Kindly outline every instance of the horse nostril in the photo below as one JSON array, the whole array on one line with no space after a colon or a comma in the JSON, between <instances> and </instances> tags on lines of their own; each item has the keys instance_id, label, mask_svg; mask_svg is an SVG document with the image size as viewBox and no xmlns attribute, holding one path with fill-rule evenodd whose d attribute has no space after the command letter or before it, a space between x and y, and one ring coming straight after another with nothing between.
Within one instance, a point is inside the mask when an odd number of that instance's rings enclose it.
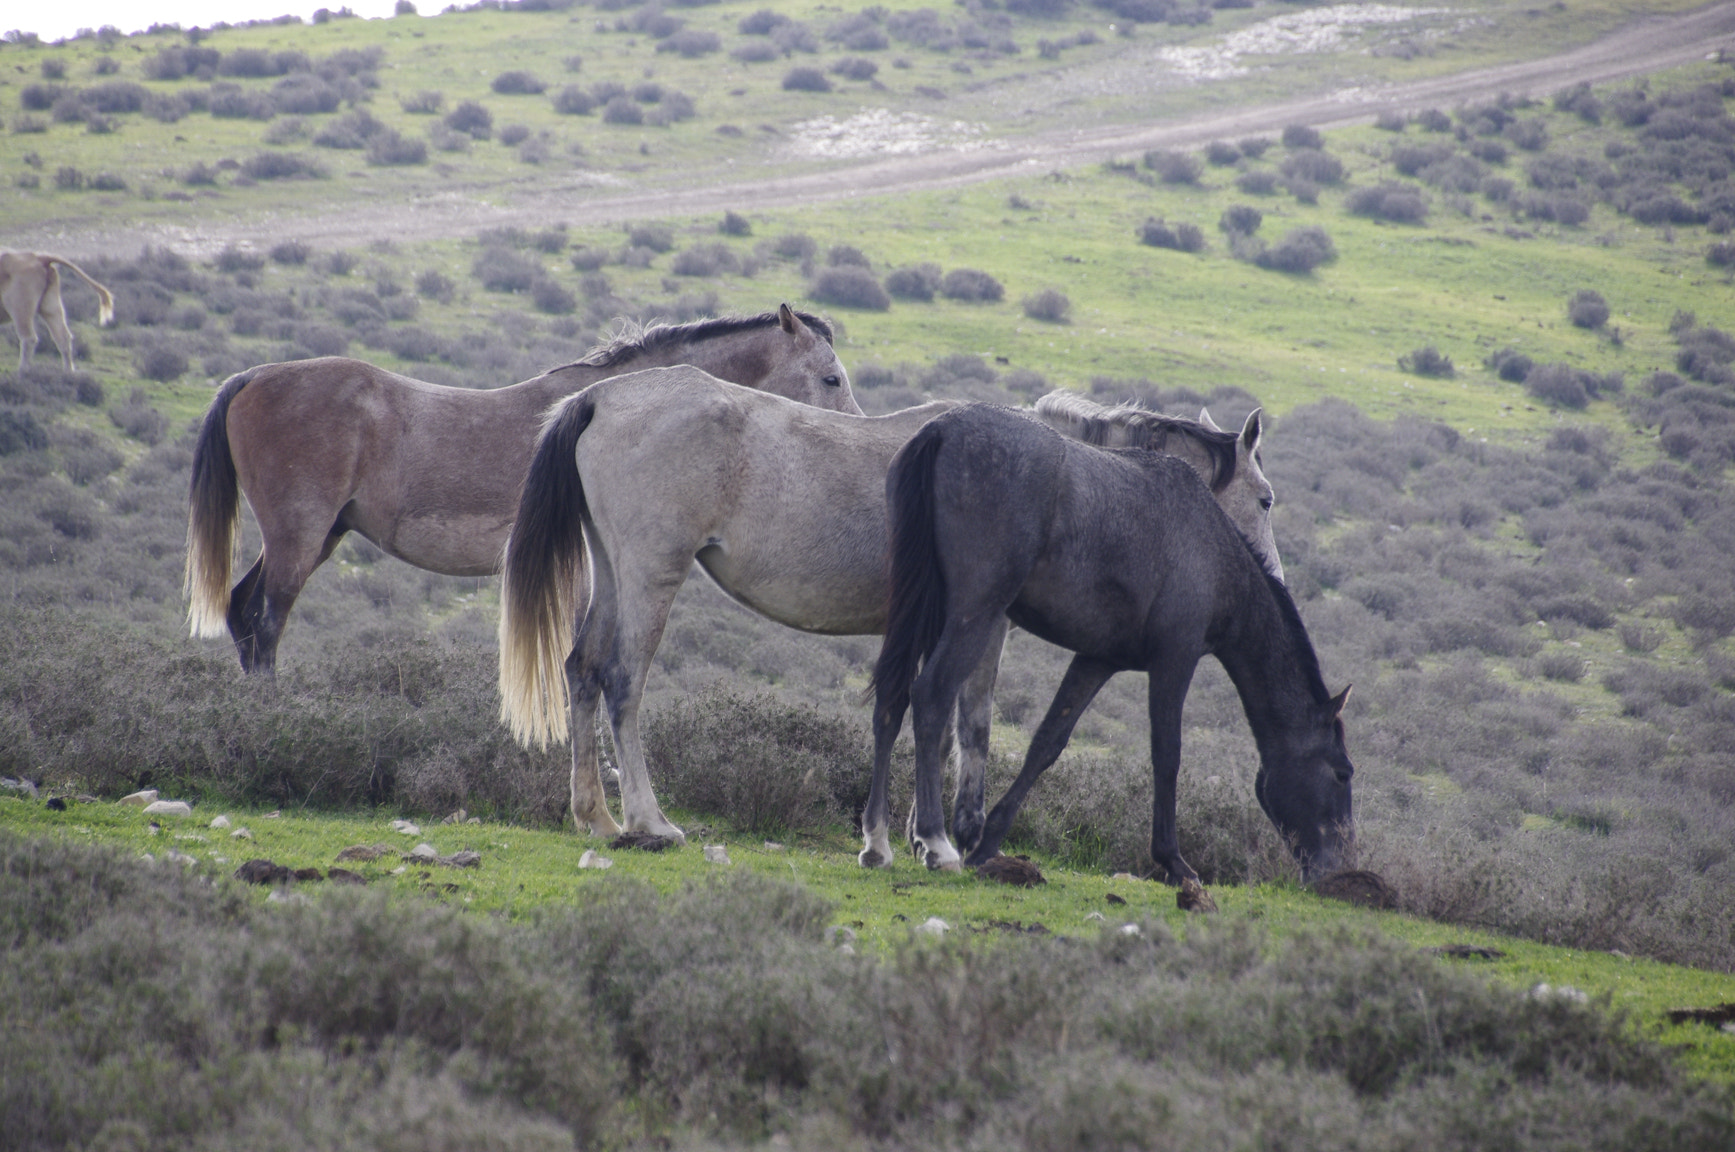
<instances>
[{"instance_id":1,"label":"horse nostril","mask_svg":"<svg viewBox=\"0 0 1735 1152\"><path fill-rule=\"evenodd\" d=\"M836 375L828 375L823 378L823 382L829 387L838 387L841 383L840 377Z\"/></svg>"}]
</instances>

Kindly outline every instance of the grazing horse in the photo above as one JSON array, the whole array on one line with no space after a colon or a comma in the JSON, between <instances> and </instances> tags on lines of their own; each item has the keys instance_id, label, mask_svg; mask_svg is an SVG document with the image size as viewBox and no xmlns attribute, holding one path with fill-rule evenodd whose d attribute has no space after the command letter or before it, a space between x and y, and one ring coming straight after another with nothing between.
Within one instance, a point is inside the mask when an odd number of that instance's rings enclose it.
<instances>
[{"instance_id":1,"label":"grazing horse","mask_svg":"<svg viewBox=\"0 0 1735 1152\"><path fill-rule=\"evenodd\" d=\"M637 719L644 684L672 604L695 560L730 597L765 617L807 632L850 635L880 633L887 617L885 473L896 452L926 423L957 405L945 400L875 418L840 415L742 388L683 367L628 374L600 382L552 411L526 478L502 568L500 664L503 717L523 743L573 739L572 814L578 827L609 836L618 831L602 791L593 723L599 697L606 699L620 768L625 828L680 838L659 807L650 784ZM980 797L999 645L984 654L958 702L962 779L971 778ZM890 863L885 780L890 748L876 749L875 780L864 819L864 866ZM1238 461L1235 436L1200 429L1200 468L1227 486Z\"/></svg>"},{"instance_id":2,"label":"grazing horse","mask_svg":"<svg viewBox=\"0 0 1735 1152\"><path fill-rule=\"evenodd\" d=\"M58 265L63 265L96 290L99 300L99 324L108 325L114 319L114 298L109 289L96 281L70 260L54 255L20 251L0 251L0 312L10 316L20 343L20 372L28 368L39 338L34 324L39 315L46 324L67 371L74 368L74 344L61 297Z\"/></svg>"},{"instance_id":3,"label":"grazing horse","mask_svg":"<svg viewBox=\"0 0 1735 1152\"><path fill-rule=\"evenodd\" d=\"M507 388L476 390L432 385L346 358L324 358L254 367L225 381L207 412L193 456L186 570L191 632L198 636L232 635L244 671L272 674L278 643L292 605L306 581L350 530L361 534L387 553L418 567L450 575L479 576L496 573L541 420L549 406L604 378L634 369L686 363L743 385L836 411L860 414L825 320L784 306L770 313L632 330L576 362ZM239 519L238 487L253 509L264 539L258 560L231 591L228 584Z\"/></svg>"},{"instance_id":4,"label":"grazing horse","mask_svg":"<svg viewBox=\"0 0 1735 1152\"><path fill-rule=\"evenodd\" d=\"M1188 467L1151 451L1098 449L1071 441L1010 410L973 404L933 420L902 448L887 474L891 592L887 633L873 675L877 719L895 732L907 707L913 714L917 776L911 844L930 868L958 869L960 857L946 836L940 793L942 732L962 686L984 657L1000 617L1076 654L1029 747L1021 773L981 825L957 828L971 866L995 856L1028 790L1063 750L1082 711L1118 670L1147 672L1154 786L1151 853L1173 884L1198 877L1177 850L1175 806L1183 701L1199 658L1215 655L1236 685L1260 752L1256 796L1311 878L1339 867L1351 841L1351 763L1345 750L1341 714L1350 689L1331 697L1293 600Z\"/></svg>"}]
</instances>

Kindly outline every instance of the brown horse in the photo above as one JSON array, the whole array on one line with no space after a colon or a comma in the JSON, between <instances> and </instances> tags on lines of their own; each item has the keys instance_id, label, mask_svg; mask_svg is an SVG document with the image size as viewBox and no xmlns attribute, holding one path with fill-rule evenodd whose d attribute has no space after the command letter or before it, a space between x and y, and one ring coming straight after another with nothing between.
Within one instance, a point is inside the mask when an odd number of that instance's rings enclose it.
<instances>
[{"instance_id":1,"label":"brown horse","mask_svg":"<svg viewBox=\"0 0 1735 1152\"><path fill-rule=\"evenodd\" d=\"M97 282L75 264L59 256L21 251L0 251L0 313L10 316L20 343L20 372L28 367L38 341L35 322L39 315L46 324L68 372L74 367L73 338L66 319L57 265L64 265L93 288L99 297L99 323L104 326L112 322L114 315L114 299L109 289Z\"/></svg>"},{"instance_id":2,"label":"brown horse","mask_svg":"<svg viewBox=\"0 0 1735 1152\"><path fill-rule=\"evenodd\" d=\"M835 355L828 323L784 305L770 313L632 330L573 364L495 391L436 386L342 357L257 366L225 381L207 412L193 459L186 573L190 627L195 636L232 635L245 671L270 674L287 616L304 583L349 531L357 532L391 555L422 568L451 575L481 576L497 571L543 416L548 407L607 377L644 368L691 364L723 379L827 409L860 415L844 368ZM236 488L248 498L264 538L259 558L231 592L228 585L240 514Z\"/></svg>"}]
</instances>

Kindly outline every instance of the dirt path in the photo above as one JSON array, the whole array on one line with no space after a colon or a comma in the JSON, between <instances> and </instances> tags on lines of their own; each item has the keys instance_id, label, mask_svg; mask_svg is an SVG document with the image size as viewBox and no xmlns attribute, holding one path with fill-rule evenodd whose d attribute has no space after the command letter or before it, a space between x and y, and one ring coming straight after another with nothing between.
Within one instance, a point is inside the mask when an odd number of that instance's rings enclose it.
<instances>
[{"instance_id":1,"label":"dirt path","mask_svg":"<svg viewBox=\"0 0 1735 1152\"><path fill-rule=\"evenodd\" d=\"M1153 148L1197 146L1208 141L1276 130L1301 121L1322 129L1368 122L1381 112L1452 106L1505 92L1541 97L1577 82L1603 83L1701 60L1735 44L1735 0L1683 16L1645 18L1602 40L1561 55L1390 86L1321 94L1290 101L1143 125L1118 124L1095 129L1055 131L1002 139L993 149L937 152L827 167L799 174L678 188L646 188L625 192L598 192L570 185L539 193L513 192L511 204L502 208L455 193L375 206L347 206L338 213L208 223L198 226L87 232L69 229L38 241L74 257L129 249L148 242L211 250L232 242L268 243L292 237L334 246L364 243L382 235L408 241L472 233L478 229L514 224L533 226L557 218L579 226L609 225L632 219L708 214L749 205L759 208L800 206L852 198L955 187L1003 176L1041 173ZM35 238L19 237L21 247L31 247Z\"/></svg>"}]
</instances>

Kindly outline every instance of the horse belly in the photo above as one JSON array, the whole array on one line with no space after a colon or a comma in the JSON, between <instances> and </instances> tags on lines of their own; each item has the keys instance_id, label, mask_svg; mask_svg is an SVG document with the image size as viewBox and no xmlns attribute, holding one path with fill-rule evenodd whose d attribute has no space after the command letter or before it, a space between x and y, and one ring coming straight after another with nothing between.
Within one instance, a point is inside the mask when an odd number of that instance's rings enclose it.
<instances>
[{"instance_id":1,"label":"horse belly","mask_svg":"<svg viewBox=\"0 0 1735 1152\"><path fill-rule=\"evenodd\" d=\"M805 572L780 575L757 575L746 571L719 548L704 549L698 556L699 564L716 585L732 599L760 615L791 628L810 633L834 635L872 635L884 631L886 591L883 577L878 574Z\"/></svg>"}]
</instances>

